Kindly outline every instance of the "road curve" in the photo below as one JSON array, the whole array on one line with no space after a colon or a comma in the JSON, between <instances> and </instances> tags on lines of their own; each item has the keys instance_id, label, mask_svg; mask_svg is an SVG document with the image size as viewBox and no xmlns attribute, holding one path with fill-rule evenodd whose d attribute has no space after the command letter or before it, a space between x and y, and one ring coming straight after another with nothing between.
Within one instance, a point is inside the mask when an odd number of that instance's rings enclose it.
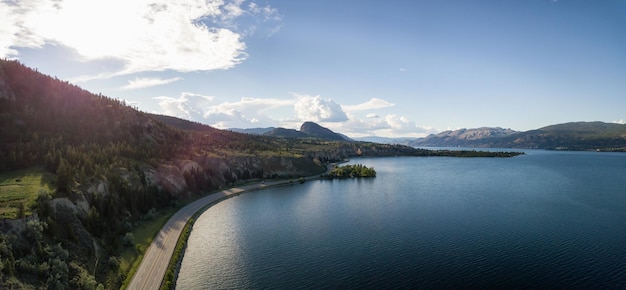
<instances>
[{"instance_id":1,"label":"road curve","mask_svg":"<svg viewBox=\"0 0 626 290\"><path fill-rule=\"evenodd\" d=\"M187 205L174 214L166 223L159 232L145 253L143 258L132 279L127 288L132 290L139 289L159 289L163 280L178 240L186 223L194 214L212 203L243 192L253 190L274 186L293 183L293 180L279 181L255 184L224 190L207 196L197 200ZM305 180L317 179L320 175L308 177Z\"/></svg>"}]
</instances>

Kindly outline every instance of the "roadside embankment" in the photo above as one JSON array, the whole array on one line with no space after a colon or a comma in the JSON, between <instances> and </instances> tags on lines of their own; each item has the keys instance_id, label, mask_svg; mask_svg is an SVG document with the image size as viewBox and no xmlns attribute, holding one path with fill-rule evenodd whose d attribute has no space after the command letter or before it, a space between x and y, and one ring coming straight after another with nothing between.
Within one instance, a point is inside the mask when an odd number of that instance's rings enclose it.
<instances>
[{"instance_id":1,"label":"roadside embankment","mask_svg":"<svg viewBox=\"0 0 626 290\"><path fill-rule=\"evenodd\" d=\"M290 185L306 180L312 180L320 177L320 175L316 175L305 178L258 183L220 191L199 199L187 205L174 214L166 223L155 237L152 243L146 251L144 256L127 289L159 289L162 285L169 266L177 263L169 263L173 259L177 259L180 257L173 257L176 248L180 237L189 222L193 217L198 215L211 206L223 200L240 194L246 192L272 187Z\"/></svg>"}]
</instances>

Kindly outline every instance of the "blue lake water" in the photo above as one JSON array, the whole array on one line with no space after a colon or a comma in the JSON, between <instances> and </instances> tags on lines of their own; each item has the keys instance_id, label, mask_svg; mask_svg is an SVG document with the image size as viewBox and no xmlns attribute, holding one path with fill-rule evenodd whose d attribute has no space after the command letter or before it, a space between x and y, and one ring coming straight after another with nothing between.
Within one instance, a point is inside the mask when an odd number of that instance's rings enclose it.
<instances>
[{"instance_id":1,"label":"blue lake water","mask_svg":"<svg viewBox=\"0 0 626 290\"><path fill-rule=\"evenodd\" d=\"M355 159L351 162L374 167L379 176L371 179L324 180L248 193L224 201L210 208L197 220L189 240L177 282L177 289L266 289L375 288L626 288L626 153L558 152L528 150L526 155L513 158L476 158L410 157Z\"/></svg>"}]
</instances>

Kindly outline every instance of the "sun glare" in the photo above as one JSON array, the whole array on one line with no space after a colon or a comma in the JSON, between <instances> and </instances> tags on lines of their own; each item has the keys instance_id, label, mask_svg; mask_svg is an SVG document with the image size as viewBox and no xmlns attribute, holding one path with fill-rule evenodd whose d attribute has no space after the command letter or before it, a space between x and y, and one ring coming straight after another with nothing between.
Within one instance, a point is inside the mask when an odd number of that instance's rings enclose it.
<instances>
[{"instance_id":1,"label":"sun glare","mask_svg":"<svg viewBox=\"0 0 626 290\"><path fill-rule=\"evenodd\" d=\"M80 55L88 59L93 59L108 55L115 55L121 53L129 47L132 47L134 41L139 37L138 29L145 25L145 19L137 16L137 9L130 8L126 9L117 9L120 5L113 5L109 2L72 0L63 2L61 7L49 7L41 14L38 28L41 34L51 39L59 39L63 41L63 45L74 48ZM132 5L130 1L125 5Z\"/></svg>"}]
</instances>

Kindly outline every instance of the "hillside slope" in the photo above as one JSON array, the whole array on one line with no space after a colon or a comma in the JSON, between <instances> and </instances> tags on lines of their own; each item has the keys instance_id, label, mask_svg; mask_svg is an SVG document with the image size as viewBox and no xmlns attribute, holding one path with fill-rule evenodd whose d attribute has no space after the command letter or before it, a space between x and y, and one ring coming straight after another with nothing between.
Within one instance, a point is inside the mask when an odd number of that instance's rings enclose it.
<instances>
[{"instance_id":1,"label":"hillside slope","mask_svg":"<svg viewBox=\"0 0 626 290\"><path fill-rule=\"evenodd\" d=\"M306 138L310 136L305 133L301 132L297 130L292 129L280 128L275 128L270 131L263 134L263 135L281 138Z\"/></svg>"},{"instance_id":2,"label":"hillside slope","mask_svg":"<svg viewBox=\"0 0 626 290\"><path fill-rule=\"evenodd\" d=\"M323 127L316 123L312 122L304 122L300 128L300 132L304 133L312 137L317 138L328 140L345 141L349 140L348 138L327 128Z\"/></svg>"},{"instance_id":3,"label":"hillside slope","mask_svg":"<svg viewBox=\"0 0 626 290\"><path fill-rule=\"evenodd\" d=\"M428 146L435 147L455 147L459 146L464 147L479 147L475 144L487 143L491 140L509 136L518 132L510 129L483 127L484 128L470 129L462 129L451 131L445 131L438 134L432 134L426 137L417 139L409 143L411 146L422 147Z\"/></svg>"},{"instance_id":4,"label":"hillside slope","mask_svg":"<svg viewBox=\"0 0 626 290\"><path fill-rule=\"evenodd\" d=\"M0 173L13 177L17 171L46 178L40 192L22 194L37 197L3 202L3 206L14 207L15 218L3 219L0 223L0 289L42 288L67 289L96 288L118 289L126 277L129 266L142 250L135 243L132 233L166 210L179 207L181 203L221 188L260 178L291 178L322 173L326 168L324 163L340 161L353 156L427 155L431 152L408 147L357 142L288 139L218 130L209 126L172 117L148 114L128 106L122 101L86 91L74 85L40 73L15 61L0 60ZM12 191L20 181L19 176L9 181ZM5 197L2 186L0 196Z\"/></svg>"},{"instance_id":5,"label":"hillside slope","mask_svg":"<svg viewBox=\"0 0 626 290\"><path fill-rule=\"evenodd\" d=\"M333 131L318 124L313 122L307 121L302 124L299 130L290 129L282 128L273 128L262 134L268 136L283 138L310 138L334 141L354 141L342 134L334 132Z\"/></svg>"},{"instance_id":6,"label":"hillside slope","mask_svg":"<svg viewBox=\"0 0 626 290\"><path fill-rule=\"evenodd\" d=\"M33 203L9 202L2 205L16 208L15 212L33 212L23 220L4 220L0 225L0 264L9 267L0 278L0 289L52 287L78 289L85 283L101 284L107 288L119 288L128 269L120 267L121 253L134 247L132 241L124 238L148 216L183 201L246 179L309 175L324 172L325 166L309 156L285 151L288 146L268 141L266 137L253 137L243 134L218 130L207 126L178 119L152 115L137 111L121 101L88 92L74 85L42 74L15 61L0 60L0 173L21 170L51 173L52 189L34 193L36 199ZM113 266L93 267L95 261L113 261ZM322 152L317 155L340 159L342 154ZM55 259L58 268L46 264Z\"/></svg>"},{"instance_id":7,"label":"hillside slope","mask_svg":"<svg viewBox=\"0 0 626 290\"><path fill-rule=\"evenodd\" d=\"M448 131L415 140L409 144L413 146L462 147L520 148L558 150L583 150L606 151L626 151L626 125L621 124L598 122L573 122L569 123L558 124L524 132L519 132L498 128L463 129L454 131Z\"/></svg>"}]
</instances>

